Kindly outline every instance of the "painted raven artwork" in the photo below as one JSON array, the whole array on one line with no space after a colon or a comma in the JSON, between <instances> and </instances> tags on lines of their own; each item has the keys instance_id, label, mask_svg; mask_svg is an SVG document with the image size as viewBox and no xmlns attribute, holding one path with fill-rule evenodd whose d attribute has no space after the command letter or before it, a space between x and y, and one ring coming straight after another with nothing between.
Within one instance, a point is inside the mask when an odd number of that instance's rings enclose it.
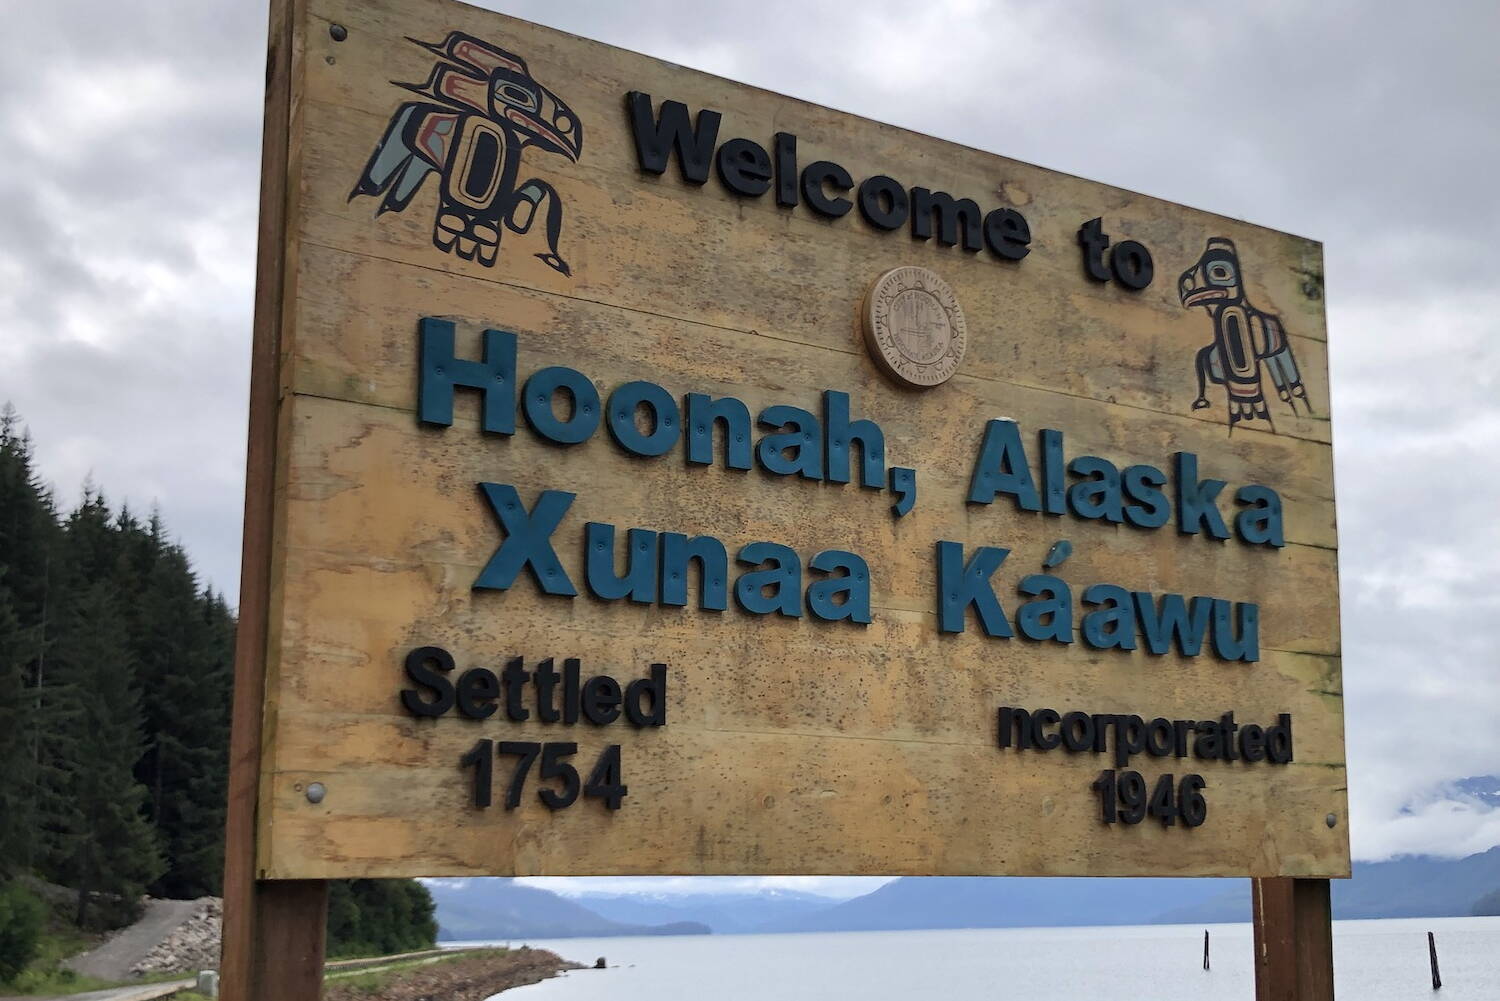
<instances>
[{"instance_id":1,"label":"painted raven artwork","mask_svg":"<svg viewBox=\"0 0 1500 1001\"><path fill-rule=\"evenodd\" d=\"M548 249L534 256L565 276L572 272L557 250L563 215L559 195L550 183L537 178L518 180L523 151L531 147L578 161L582 151L582 123L559 97L534 79L522 58L470 35L453 31L439 44L407 39L439 57L424 84L391 82L423 98L399 105L349 197L380 196L377 214L404 211L429 175L437 175L439 202L432 241L439 249L492 268L496 264L504 229L523 235L542 217Z\"/></svg>"},{"instance_id":2,"label":"painted raven artwork","mask_svg":"<svg viewBox=\"0 0 1500 1001\"><path fill-rule=\"evenodd\" d=\"M1213 341L1196 353L1197 398L1191 403L1194 410L1208 407L1207 385L1224 385L1229 429L1261 420L1274 432L1274 425L1264 391L1264 378L1268 375L1278 398L1297 414L1299 400L1306 413L1312 412L1291 345L1279 317L1254 306L1246 297L1238 254L1232 241L1223 237L1212 237L1198 262L1180 275L1179 299L1185 308L1203 307L1213 323Z\"/></svg>"}]
</instances>

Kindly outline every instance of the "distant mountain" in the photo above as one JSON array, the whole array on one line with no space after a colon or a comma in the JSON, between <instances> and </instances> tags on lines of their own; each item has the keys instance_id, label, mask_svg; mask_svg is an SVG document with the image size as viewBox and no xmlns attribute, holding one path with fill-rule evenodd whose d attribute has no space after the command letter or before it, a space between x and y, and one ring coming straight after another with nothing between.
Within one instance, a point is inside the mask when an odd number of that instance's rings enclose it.
<instances>
[{"instance_id":1,"label":"distant mountain","mask_svg":"<svg viewBox=\"0 0 1500 1001\"><path fill-rule=\"evenodd\" d=\"M1333 915L1338 919L1449 916L1468 916L1481 897L1492 890L1500 890L1500 845L1483 853L1456 860L1425 857L1404 857L1380 863L1354 863L1352 879L1332 882ZM1249 883L1245 881L1218 897L1172 909L1160 916L1162 921L1190 923L1250 920Z\"/></svg>"},{"instance_id":2,"label":"distant mountain","mask_svg":"<svg viewBox=\"0 0 1500 1001\"><path fill-rule=\"evenodd\" d=\"M837 903L811 894L782 891L689 894L591 893L572 899L505 879L443 880L430 882L443 940L762 932L794 932L1233 922L1250 921L1250 882L1242 879L904 877L863 896ZM1481 897L1500 890L1500 846L1460 860L1412 856L1379 863L1355 863L1353 879L1333 881L1332 895L1336 919L1470 915Z\"/></svg>"},{"instance_id":3,"label":"distant mountain","mask_svg":"<svg viewBox=\"0 0 1500 1001\"><path fill-rule=\"evenodd\" d=\"M906 877L885 885L871 893L819 911L768 923L762 931L833 931L1138 924L1243 922L1251 919L1250 880L1203 879ZM1414 857L1378 863L1355 863L1351 880L1334 880L1331 892L1335 919L1469 915L1484 894L1500 888L1500 846L1460 860Z\"/></svg>"},{"instance_id":4,"label":"distant mountain","mask_svg":"<svg viewBox=\"0 0 1500 1001\"><path fill-rule=\"evenodd\" d=\"M1500 777L1488 775L1460 779L1451 786L1459 795L1474 798L1489 807L1500 807Z\"/></svg>"},{"instance_id":5,"label":"distant mountain","mask_svg":"<svg viewBox=\"0 0 1500 1001\"><path fill-rule=\"evenodd\" d=\"M621 894L587 893L570 898L610 920L633 924L650 924L666 922L697 922L708 926L716 933L740 933L779 929L783 925L831 906L835 902L827 897L787 890L769 890L762 892L667 894L625 893Z\"/></svg>"},{"instance_id":6,"label":"distant mountain","mask_svg":"<svg viewBox=\"0 0 1500 1001\"><path fill-rule=\"evenodd\" d=\"M629 935L708 934L711 928L701 923L683 921L666 924L631 923L608 919L588 908L552 892L519 884L507 878L426 881L438 908L439 940L503 940L525 938L599 937Z\"/></svg>"},{"instance_id":7,"label":"distant mountain","mask_svg":"<svg viewBox=\"0 0 1500 1001\"><path fill-rule=\"evenodd\" d=\"M822 911L778 922L764 931L831 931L1146 924L1163 910L1188 903L1203 904L1226 892L1232 880L1216 879L1025 878L950 877L904 877L867 894Z\"/></svg>"}]
</instances>

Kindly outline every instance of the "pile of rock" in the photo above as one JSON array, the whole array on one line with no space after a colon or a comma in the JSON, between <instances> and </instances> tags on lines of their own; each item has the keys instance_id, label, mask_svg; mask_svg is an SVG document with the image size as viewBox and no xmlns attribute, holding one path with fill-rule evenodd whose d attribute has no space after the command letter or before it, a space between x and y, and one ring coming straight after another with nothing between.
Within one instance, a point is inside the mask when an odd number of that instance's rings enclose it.
<instances>
[{"instance_id":1,"label":"pile of rock","mask_svg":"<svg viewBox=\"0 0 1500 1001\"><path fill-rule=\"evenodd\" d=\"M222 920L222 899L205 896L196 900L189 916L160 943L151 949L130 971L136 975L198 971L216 969L219 963Z\"/></svg>"}]
</instances>

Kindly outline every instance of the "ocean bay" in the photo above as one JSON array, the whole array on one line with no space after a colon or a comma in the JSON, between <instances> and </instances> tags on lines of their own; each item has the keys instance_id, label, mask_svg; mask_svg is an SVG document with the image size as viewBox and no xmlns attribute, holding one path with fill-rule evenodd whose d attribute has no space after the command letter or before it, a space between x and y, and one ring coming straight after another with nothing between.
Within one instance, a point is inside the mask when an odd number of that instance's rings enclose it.
<instances>
[{"instance_id":1,"label":"ocean bay","mask_svg":"<svg viewBox=\"0 0 1500 1001\"><path fill-rule=\"evenodd\" d=\"M1210 924L1211 970L1202 970L1203 925L938 930L536 940L525 943L590 967L601 955L609 962L606 970L584 969L497 996L507 1001L693 1001L710 996L715 1001L818 1001L839 996L874 1001L915 1001L928 998L963 1001L1055 993L1153 999L1209 996L1226 1001L1254 998L1250 924ZM1334 956L1338 997L1360 1001L1412 1001L1432 998L1426 932L1435 932L1443 982L1438 1001L1491 1001L1500 995L1500 917L1335 921Z\"/></svg>"}]
</instances>

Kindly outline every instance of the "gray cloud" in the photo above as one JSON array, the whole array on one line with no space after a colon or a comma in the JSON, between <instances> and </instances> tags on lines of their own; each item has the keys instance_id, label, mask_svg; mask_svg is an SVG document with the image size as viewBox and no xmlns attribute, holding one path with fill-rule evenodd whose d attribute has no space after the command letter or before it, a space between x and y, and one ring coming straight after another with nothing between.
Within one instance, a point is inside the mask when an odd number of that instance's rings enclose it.
<instances>
[{"instance_id":1,"label":"gray cloud","mask_svg":"<svg viewBox=\"0 0 1500 1001\"><path fill-rule=\"evenodd\" d=\"M1487 632L1497 620L1500 407L1495 401L1500 335L1489 235L1500 229L1500 203L1490 192L1500 144L1492 108L1500 92L1500 62L1492 55L1500 9L1486 2L1435 5L1269 3L1186 9L1096 2L819 5L779 2L740 6L649 0L628 5L567 5L540 0L494 6L556 27L953 140L1325 241L1343 576L1346 697L1356 855L1475 850L1500 839L1500 820L1489 807L1427 792L1448 779L1500 770L1500 674ZM43 470L70 503L86 473L138 508L158 502L208 578L232 594L236 589L265 17L255 4L205 0L189 4L32 3L9 12L0 50L0 253L0 395L20 407L40 443Z\"/></svg>"}]
</instances>

